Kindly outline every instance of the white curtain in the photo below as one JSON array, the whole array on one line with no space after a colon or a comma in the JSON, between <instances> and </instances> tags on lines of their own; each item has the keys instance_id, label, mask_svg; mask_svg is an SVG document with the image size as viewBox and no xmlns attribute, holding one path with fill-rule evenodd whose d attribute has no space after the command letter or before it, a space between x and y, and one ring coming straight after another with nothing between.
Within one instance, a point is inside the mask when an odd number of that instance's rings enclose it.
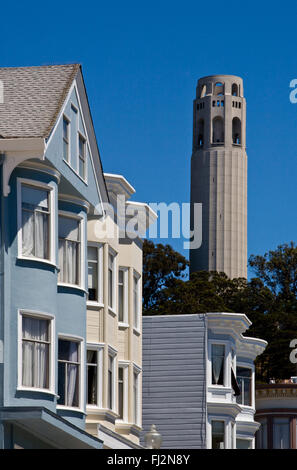
<instances>
[{"instance_id":1,"label":"white curtain","mask_svg":"<svg viewBox=\"0 0 297 470\"><path fill-rule=\"evenodd\" d=\"M79 242L80 238L79 229L79 222L75 219L59 216L59 266L60 270L59 277L59 281L70 284L79 284L79 253Z\"/></svg>"},{"instance_id":2,"label":"white curtain","mask_svg":"<svg viewBox=\"0 0 297 470\"><path fill-rule=\"evenodd\" d=\"M213 345L212 348L212 368L215 384L218 384L222 369L224 366L224 345Z\"/></svg>"},{"instance_id":3,"label":"white curtain","mask_svg":"<svg viewBox=\"0 0 297 470\"><path fill-rule=\"evenodd\" d=\"M67 282L71 284L78 284L77 273L78 272L77 261L78 244L75 242L67 241L67 255L66 253L67 265L68 278Z\"/></svg>"},{"instance_id":4,"label":"white curtain","mask_svg":"<svg viewBox=\"0 0 297 470\"><path fill-rule=\"evenodd\" d=\"M35 256L39 258L48 259L48 215L38 211L36 211L35 214Z\"/></svg>"},{"instance_id":5,"label":"white curtain","mask_svg":"<svg viewBox=\"0 0 297 470\"><path fill-rule=\"evenodd\" d=\"M67 364L67 399L66 401L68 406L79 406L78 399L78 364ZM78 343L70 342L69 347L69 362L78 362Z\"/></svg>"},{"instance_id":6,"label":"white curtain","mask_svg":"<svg viewBox=\"0 0 297 470\"><path fill-rule=\"evenodd\" d=\"M23 317L23 345L22 378L22 382L23 386L42 388L48 388L49 384L49 345L44 343L34 342L29 340L48 341L48 320L43 320L35 319L27 317Z\"/></svg>"},{"instance_id":7,"label":"white curtain","mask_svg":"<svg viewBox=\"0 0 297 470\"><path fill-rule=\"evenodd\" d=\"M30 257L34 256L34 213L27 211L23 210L22 213L22 252L23 256L27 256Z\"/></svg>"}]
</instances>

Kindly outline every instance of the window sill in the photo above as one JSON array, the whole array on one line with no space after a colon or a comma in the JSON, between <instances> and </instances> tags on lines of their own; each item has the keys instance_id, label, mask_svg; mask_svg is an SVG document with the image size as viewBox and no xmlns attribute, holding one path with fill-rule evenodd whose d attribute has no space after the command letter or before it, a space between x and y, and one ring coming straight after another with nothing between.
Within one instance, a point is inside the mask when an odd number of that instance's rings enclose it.
<instances>
[{"instance_id":1,"label":"window sill","mask_svg":"<svg viewBox=\"0 0 297 470\"><path fill-rule=\"evenodd\" d=\"M56 284L61 287L65 287L67 288L74 289L84 292L86 295L87 293L87 291L82 287L77 285L65 283L59 282Z\"/></svg>"},{"instance_id":2,"label":"window sill","mask_svg":"<svg viewBox=\"0 0 297 470\"><path fill-rule=\"evenodd\" d=\"M80 414L82 414L86 415L86 412L80 408L76 407L72 407L60 405L58 405L56 406L57 410L62 410L76 412Z\"/></svg>"},{"instance_id":3,"label":"window sill","mask_svg":"<svg viewBox=\"0 0 297 470\"><path fill-rule=\"evenodd\" d=\"M108 307L108 312L114 317L118 316L117 315L117 312L110 307Z\"/></svg>"},{"instance_id":4,"label":"window sill","mask_svg":"<svg viewBox=\"0 0 297 470\"><path fill-rule=\"evenodd\" d=\"M142 335L141 334L141 331L137 328L133 327L133 333L134 333L138 336Z\"/></svg>"},{"instance_id":5,"label":"window sill","mask_svg":"<svg viewBox=\"0 0 297 470\"><path fill-rule=\"evenodd\" d=\"M94 308L103 308L104 306L104 304L96 301L87 301L87 307Z\"/></svg>"},{"instance_id":6,"label":"window sill","mask_svg":"<svg viewBox=\"0 0 297 470\"><path fill-rule=\"evenodd\" d=\"M17 260L29 261L33 262L32 261L37 263L41 263L49 265L53 267L57 270L59 269L57 265L52 261L40 258L34 257L19 256L18 255Z\"/></svg>"},{"instance_id":7,"label":"window sill","mask_svg":"<svg viewBox=\"0 0 297 470\"><path fill-rule=\"evenodd\" d=\"M119 321L118 326L120 329L125 329L129 328L129 324L124 322L120 322Z\"/></svg>"},{"instance_id":8,"label":"window sill","mask_svg":"<svg viewBox=\"0 0 297 470\"><path fill-rule=\"evenodd\" d=\"M37 388L33 387L29 387L19 386L18 388L17 386L17 391L22 392L27 392L42 393L54 396L54 397L58 397L58 395L53 391L49 389Z\"/></svg>"}]
</instances>

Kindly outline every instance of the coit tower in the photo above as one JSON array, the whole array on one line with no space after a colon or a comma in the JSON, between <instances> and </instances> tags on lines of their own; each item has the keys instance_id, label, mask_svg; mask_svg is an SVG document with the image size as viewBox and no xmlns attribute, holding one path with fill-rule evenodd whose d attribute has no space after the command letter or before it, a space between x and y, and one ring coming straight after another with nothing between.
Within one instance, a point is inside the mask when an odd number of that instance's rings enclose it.
<instances>
[{"instance_id":1,"label":"coit tower","mask_svg":"<svg viewBox=\"0 0 297 470\"><path fill-rule=\"evenodd\" d=\"M246 102L244 97L243 82L241 78L233 75L213 75L199 79L196 90L196 97L194 101L193 120L193 148L191 160L191 227L198 223L193 216L193 203L202 203L202 243L200 247L190 250L190 268L191 272L202 270L224 272L231 278L242 277L247 277L247 165L246 142Z\"/></svg>"}]
</instances>

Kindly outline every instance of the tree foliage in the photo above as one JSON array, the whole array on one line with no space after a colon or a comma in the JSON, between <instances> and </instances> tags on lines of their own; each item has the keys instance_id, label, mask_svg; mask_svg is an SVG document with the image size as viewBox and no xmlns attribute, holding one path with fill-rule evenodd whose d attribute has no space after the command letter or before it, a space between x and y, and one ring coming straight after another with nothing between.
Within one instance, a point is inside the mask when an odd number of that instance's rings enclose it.
<instances>
[{"instance_id":1,"label":"tree foliage","mask_svg":"<svg viewBox=\"0 0 297 470\"><path fill-rule=\"evenodd\" d=\"M199 271L187 277L188 261L168 245L156 244L147 240L144 244L143 309L143 315L185 314L215 312L230 312L245 313L252 322L252 327L244 334L268 340L268 346L262 355L258 357L256 363L258 380L266 381L270 378L287 378L293 375L297 375L296 366L289 361L290 349L289 345L291 340L297 337L297 248L294 243L279 245L276 250L270 251L262 256L251 256L248 263L257 275L249 281L240 278L236 279L230 279L223 273Z\"/></svg>"}]
</instances>

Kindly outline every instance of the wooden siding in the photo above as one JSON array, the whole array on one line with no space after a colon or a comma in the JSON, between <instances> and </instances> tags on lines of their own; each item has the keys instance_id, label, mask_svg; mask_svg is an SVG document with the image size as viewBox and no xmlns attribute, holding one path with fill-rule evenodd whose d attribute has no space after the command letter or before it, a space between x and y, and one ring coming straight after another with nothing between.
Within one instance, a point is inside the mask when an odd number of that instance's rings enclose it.
<instances>
[{"instance_id":1,"label":"wooden siding","mask_svg":"<svg viewBox=\"0 0 297 470\"><path fill-rule=\"evenodd\" d=\"M155 424L163 439L162 448L206 448L206 403L205 336L205 320L204 315L186 315L182 316L165 316L143 317L143 431L141 437L142 444L144 445L144 435L149 429L151 424Z\"/></svg>"}]
</instances>

